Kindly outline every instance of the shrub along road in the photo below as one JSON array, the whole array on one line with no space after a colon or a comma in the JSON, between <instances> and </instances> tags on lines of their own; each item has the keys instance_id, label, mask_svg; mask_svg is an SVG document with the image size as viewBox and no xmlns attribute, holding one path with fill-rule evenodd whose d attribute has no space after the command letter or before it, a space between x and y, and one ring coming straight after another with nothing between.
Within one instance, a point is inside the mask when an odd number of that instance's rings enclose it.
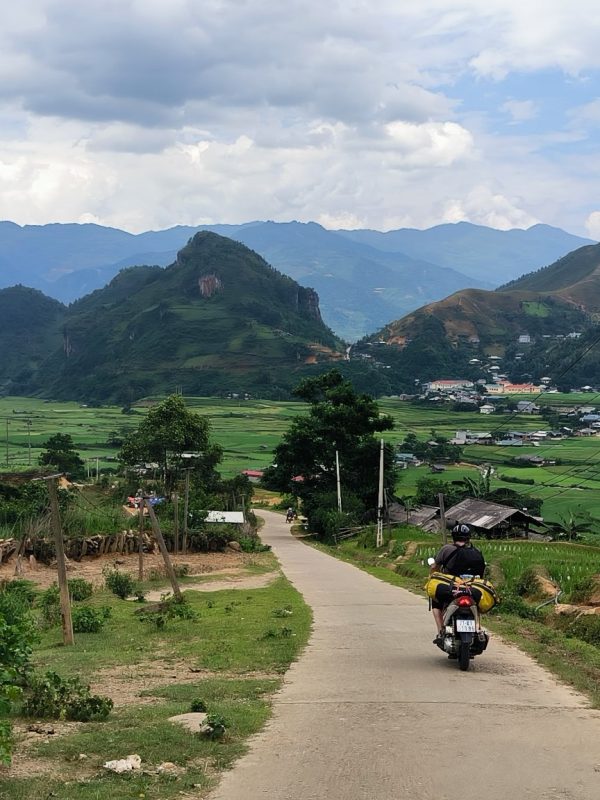
<instances>
[{"instance_id":1,"label":"shrub along road","mask_svg":"<svg viewBox=\"0 0 600 800\"><path fill-rule=\"evenodd\" d=\"M232 771L226 774L210 800L241 800L265 798L292 800L399 800L448 800L459 795L462 800L499 800L511 797L527 800L589 800L597 796L600 774L600 753L597 742L600 712L592 710L584 697L563 686L522 652L493 638L487 652L473 662L472 670L464 674L432 644L434 629L425 601L405 590L390 585L294 539L281 516L261 510L266 522L260 536L273 547L285 573L314 611L314 630L308 647L286 675L284 685L276 700L273 718Z\"/></svg>"}]
</instances>

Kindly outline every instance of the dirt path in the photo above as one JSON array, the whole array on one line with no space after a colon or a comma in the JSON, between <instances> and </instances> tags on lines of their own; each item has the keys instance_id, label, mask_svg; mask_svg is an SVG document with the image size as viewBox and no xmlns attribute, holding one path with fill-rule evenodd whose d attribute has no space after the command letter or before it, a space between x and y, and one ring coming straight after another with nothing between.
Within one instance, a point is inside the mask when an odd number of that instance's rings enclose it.
<instances>
[{"instance_id":1,"label":"dirt path","mask_svg":"<svg viewBox=\"0 0 600 800\"><path fill-rule=\"evenodd\" d=\"M287 673L283 689L276 698L272 722L253 740L250 751L223 779L211 800L405 800L507 800L593 800L600 795L600 712L591 710L585 698L559 683L520 651L493 638L488 651L474 662L472 670L463 674L432 645L433 624L424 599L385 583L294 539L280 516L261 511L267 522L261 535L279 557L284 572L304 596L314 612L313 636L303 656Z\"/></svg>"},{"instance_id":2,"label":"dirt path","mask_svg":"<svg viewBox=\"0 0 600 800\"><path fill-rule=\"evenodd\" d=\"M171 555L171 562L177 566L187 565L189 575L203 575L225 573L229 574L244 570L249 563L259 563L264 559L262 554L237 552L231 549L224 552L206 553L192 553L184 555ZM99 586L104 583L103 569L115 567L137 578L138 570L138 554L113 554L97 557L84 558L81 562L68 561L68 578L83 578ZM23 573L21 577L34 581L40 588L46 588L57 581L56 568L37 563L33 568L27 560L23 564ZM159 552L144 555L144 568L146 577L151 577L153 572L164 576L164 562ZM0 580L13 578L15 569L14 558L0 567Z\"/></svg>"},{"instance_id":3,"label":"dirt path","mask_svg":"<svg viewBox=\"0 0 600 800\"><path fill-rule=\"evenodd\" d=\"M182 583L181 586L182 591L189 591L212 592L221 590L242 589L253 589L264 588L274 581L281 573L277 571L252 576L240 577L236 576L221 580L214 580L208 579L201 583ZM163 589L149 592L145 596L146 600L152 602L158 602L167 594L172 594Z\"/></svg>"}]
</instances>

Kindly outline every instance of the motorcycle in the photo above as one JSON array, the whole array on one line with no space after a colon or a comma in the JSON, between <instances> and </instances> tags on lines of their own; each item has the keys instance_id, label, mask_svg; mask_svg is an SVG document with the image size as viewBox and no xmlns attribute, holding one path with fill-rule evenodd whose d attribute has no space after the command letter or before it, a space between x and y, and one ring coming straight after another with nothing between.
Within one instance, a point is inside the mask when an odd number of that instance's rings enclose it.
<instances>
[{"instance_id":1,"label":"motorcycle","mask_svg":"<svg viewBox=\"0 0 600 800\"><path fill-rule=\"evenodd\" d=\"M470 584L475 578L470 575L463 575L448 591L448 604L444 609L443 621L445 625L440 636L435 640L435 644L452 659L456 659L460 670L465 671L469 669L471 659L485 651L489 642L489 635L486 630L481 627L481 615L478 605L478 601L481 593Z\"/></svg>"}]
</instances>

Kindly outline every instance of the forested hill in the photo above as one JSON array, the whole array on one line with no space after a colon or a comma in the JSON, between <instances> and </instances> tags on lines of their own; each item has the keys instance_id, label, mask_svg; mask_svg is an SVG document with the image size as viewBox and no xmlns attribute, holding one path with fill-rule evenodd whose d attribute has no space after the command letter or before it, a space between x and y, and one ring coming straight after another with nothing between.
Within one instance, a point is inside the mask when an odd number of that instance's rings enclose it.
<instances>
[{"instance_id":1,"label":"forested hill","mask_svg":"<svg viewBox=\"0 0 600 800\"><path fill-rule=\"evenodd\" d=\"M11 371L13 391L62 398L125 402L153 393L163 393L180 388L187 394L217 394L229 391L244 391L268 394L278 390L287 391L311 365L344 359L344 344L322 323L317 294L274 270L261 257L244 246L216 234L203 232L195 235L169 268L136 267L123 270L106 288L96 291L65 309L60 320L61 339L41 365L33 363L27 370ZM25 307L22 320L13 319L15 329L26 325Z\"/></svg>"},{"instance_id":2,"label":"forested hill","mask_svg":"<svg viewBox=\"0 0 600 800\"><path fill-rule=\"evenodd\" d=\"M18 225L0 221L0 287L19 281L63 302L71 302L105 285L124 267L139 265L166 266L174 262L178 251L196 233L203 229L236 240L257 252L278 270L304 285L312 286L318 293L324 321L340 336L352 342L417 308L466 287L491 289L592 242L546 225L536 225L527 230L502 231L465 222L441 225L425 230L402 229L383 232L371 230L331 231L316 223L257 221L236 225L182 226L136 234L93 224Z\"/></svg>"},{"instance_id":3,"label":"forested hill","mask_svg":"<svg viewBox=\"0 0 600 800\"><path fill-rule=\"evenodd\" d=\"M12 378L25 380L38 369L40 365L54 349L60 347L61 341L60 327L67 310L63 304L44 295L41 291L18 285L0 291L0 390L4 390Z\"/></svg>"}]
</instances>

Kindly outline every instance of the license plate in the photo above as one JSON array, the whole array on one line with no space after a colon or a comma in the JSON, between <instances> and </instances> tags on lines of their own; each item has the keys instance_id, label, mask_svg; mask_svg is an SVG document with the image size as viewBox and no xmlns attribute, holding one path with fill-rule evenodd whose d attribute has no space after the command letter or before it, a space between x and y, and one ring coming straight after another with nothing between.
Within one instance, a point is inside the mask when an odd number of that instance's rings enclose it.
<instances>
[{"instance_id":1,"label":"license plate","mask_svg":"<svg viewBox=\"0 0 600 800\"><path fill-rule=\"evenodd\" d=\"M476 631L475 619L456 619L456 629L458 633L464 632L475 633Z\"/></svg>"}]
</instances>

